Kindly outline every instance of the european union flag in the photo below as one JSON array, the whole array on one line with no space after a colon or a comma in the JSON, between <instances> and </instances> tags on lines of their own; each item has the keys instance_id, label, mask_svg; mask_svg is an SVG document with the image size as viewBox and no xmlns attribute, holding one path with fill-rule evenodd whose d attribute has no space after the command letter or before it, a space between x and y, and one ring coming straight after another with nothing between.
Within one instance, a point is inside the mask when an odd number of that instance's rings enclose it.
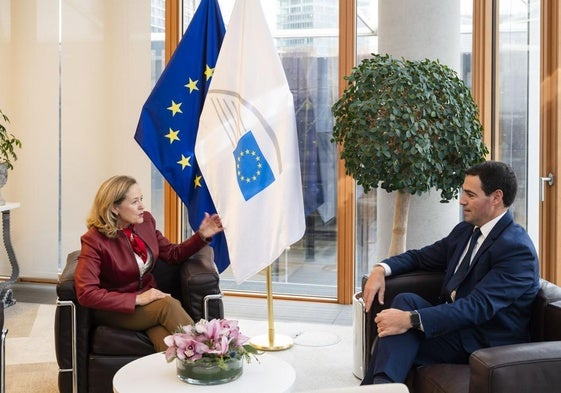
<instances>
[{"instance_id":1,"label":"european union flag","mask_svg":"<svg viewBox=\"0 0 561 393\"><path fill-rule=\"evenodd\" d=\"M194 151L200 116L219 52L225 33L225 28L217 0L202 0L190 24L169 62L143 107L135 135L135 139L187 207L190 225L194 230L198 229L206 211L212 215L216 210L198 166ZM212 244L215 254L215 260L219 271L222 272L230 264L225 235L221 233L214 237Z\"/></svg>"},{"instance_id":2,"label":"european union flag","mask_svg":"<svg viewBox=\"0 0 561 393\"><path fill-rule=\"evenodd\" d=\"M245 200L248 200L260 192L268 186L275 180L274 175L266 159L262 153L252 132L248 130L239 140L234 152L234 157L236 161L236 169L238 184Z\"/></svg>"}]
</instances>

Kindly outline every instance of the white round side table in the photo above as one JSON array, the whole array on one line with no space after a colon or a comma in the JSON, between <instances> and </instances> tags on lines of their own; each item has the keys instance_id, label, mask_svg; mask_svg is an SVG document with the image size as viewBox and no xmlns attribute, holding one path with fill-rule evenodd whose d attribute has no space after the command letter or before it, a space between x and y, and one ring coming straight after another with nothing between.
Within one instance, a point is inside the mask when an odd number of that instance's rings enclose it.
<instances>
[{"instance_id":1,"label":"white round side table","mask_svg":"<svg viewBox=\"0 0 561 393\"><path fill-rule=\"evenodd\" d=\"M167 363L163 353L161 352L140 358L122 367L115 375L113 381L113 393L145 393L164 392L168 393L189 391L194 392L212 392L277 393L292 392L295 380L295 372L292 366L283 360L268 354L262 354L257 357L259 361L252 359L251 363L244 363L243 374L236 380L225 384L204 386L200 385L192 385L177 379L175 362Z\"/></svg>"}]
</instances>

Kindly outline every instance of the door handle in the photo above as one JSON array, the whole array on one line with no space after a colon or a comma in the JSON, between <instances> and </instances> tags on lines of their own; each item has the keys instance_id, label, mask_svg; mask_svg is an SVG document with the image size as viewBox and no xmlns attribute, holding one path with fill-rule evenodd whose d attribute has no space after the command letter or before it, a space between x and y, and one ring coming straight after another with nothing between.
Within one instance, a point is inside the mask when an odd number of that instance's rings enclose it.
<instances>
[{"instance_id":1,"label":"door handle","mask_svg":"<svg viewBox=\"0 0 561 393\"><path fill-rule=\"evenodd\" d=\"M544 201L545 191L545 183L546 183L550 186L554 186L554 175L550 172L547 177L541 177L540 180L540 201L542 202Z\"/></svg>"}]
</instances>

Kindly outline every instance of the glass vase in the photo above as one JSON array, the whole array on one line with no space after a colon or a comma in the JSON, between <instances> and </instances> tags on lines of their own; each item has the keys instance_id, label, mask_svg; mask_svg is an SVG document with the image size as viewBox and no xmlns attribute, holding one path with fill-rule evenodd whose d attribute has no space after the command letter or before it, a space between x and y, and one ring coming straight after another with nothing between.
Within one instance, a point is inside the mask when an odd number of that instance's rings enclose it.
<instances>
[{"instance_id":1,"label":"glass vase","mask_svg":"<svg viewBox=\"0 0 561 393\"><path fill-rule=\"evenodd\" d=\"M177 375L179 379L190 384L203 385L213 385L226 383L236 379L243 373L243 363L242 359L236 358L225 359L222 368L219 364L216 359L211 359L203 358L193 362L184 361L176 359Z\"/></svg>"}]
</instances>

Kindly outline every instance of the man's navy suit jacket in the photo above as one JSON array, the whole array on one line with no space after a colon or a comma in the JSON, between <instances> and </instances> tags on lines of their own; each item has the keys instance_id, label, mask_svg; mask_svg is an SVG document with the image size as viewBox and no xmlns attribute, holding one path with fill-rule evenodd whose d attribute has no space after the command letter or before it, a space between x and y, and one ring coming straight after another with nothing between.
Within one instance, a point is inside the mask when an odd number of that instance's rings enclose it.
<instances>
[{"instance_id":1,"label":"man's navy suit jacket","mask_svg":"<svg viewBox=\"0 0 561 393\"><path fill-rule=\"evenodd\" d=\"M425 336L429 338L459 330L464 348L468 353L480 348L524 342L529 341L529 323L532 303L539 288L538 258L532 242L524 228L514 222L511 213L507 212L496 224L482 244L473 259L468 274L457 290L455 303L443 303L419 310ZM393 276L416 269L445 272L444 286L451 277L475 226L463 221L455 227L448 236L431 245L418 250L411 250L383 261L389 265Z\"/></svg>"}]
</instances>

